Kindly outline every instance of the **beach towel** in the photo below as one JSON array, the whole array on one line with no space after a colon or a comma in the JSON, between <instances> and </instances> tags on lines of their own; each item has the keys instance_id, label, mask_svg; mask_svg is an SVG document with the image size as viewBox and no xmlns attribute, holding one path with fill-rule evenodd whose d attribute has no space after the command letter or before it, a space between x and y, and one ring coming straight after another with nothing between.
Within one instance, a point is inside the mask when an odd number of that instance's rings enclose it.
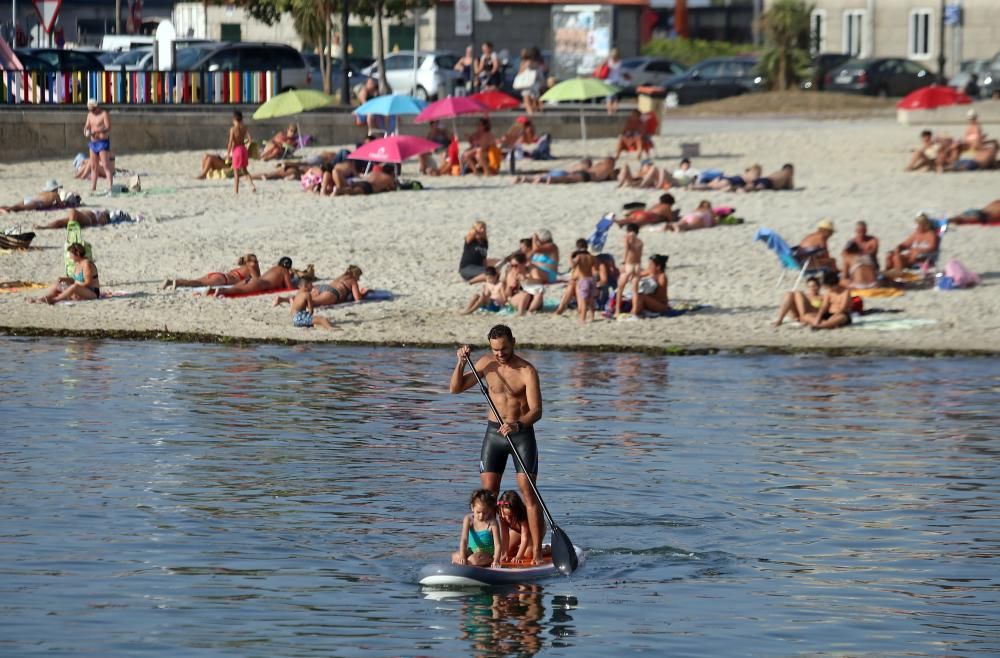
<instances>
[{"instance_id":1,"label":"beach towel","mask_svg":"<svg viewBox=\"0 0 1000 658\"><path fill-rule=\"evenodd\" d=\"M100 297L93 300L70 300L58 303L56 306L71 306L79 303L83 303L106 300L117 298L124 298L145 296L145 293L136 291L116 290L102 290Z\"/></svg>"},{"instance_id":2,"label":"beach towel","mask_svg":"<svg viewBox=\"0 0 1000 658\"><path fill-rule=\"evenodd\" d=\"M852 315L852 320L851 327L859 327L863 329L882 331L898 331L911 330L936 324L937 321L932 319L910 318L900 318L876 314L872 315L864 314L866 315Z\"/></svg>"},{"instance_id":3,"label":"beach towel","mask_svg":"<svg viewBox=\"0 0 1000 658\"><path fill-rule=\"evenodd\" d=\"M610 228L614 225L615 213L611 212L602 216L595 228L594 232L588 237L587 241L593 251L600 254L604 249Z\"/></svg>"},{"instance_id":4,"label":"beach towel","mask_svg":"<svg viewBox=\"0 0 1000 658\"><path fill-rule=\"evenodd\" d=\"M708 169L701 172L697 179L697 184L705 184L722 177L725 173L721 170L717 169Z\"/></svg>"},{"instance_id":5,"label":"beach towel","mask_svg":"<svg viewBox=\"0 0 1000 658\"><path fill-rule=\"evenodd\" d=\"M43 288L47 287L48 284L36 282L15 280L13 281L0 282L0 294L4 294L15 293Z\"/></svg>"},{"instance_id":6,"label":"beach towel","mask_svg":"<svg viewBox=\"0 0 1000 658\"><path fill-rule=\"evenodd\" d=\"M216 288L216 298L239 298L272 294L280 294L284 293L295 292L297 288L274 289L246 292L239 292L233 293L227 292L227 287ZM197 294L205 294L203 293L194 293Z\"/></svg>"},{"instance_id":7,"label":"beach towel","mask_svg":"<svg viewBox=\"0 0 1000 658\"><path fill-rule=\"evenodd\" d=\"M864 298L892 298L902 296L906 293L901 289L889 287L879 287L875 288L866 288L862 289L852 288L851 291L852 295Z\"/></svg>"}]
</instances>

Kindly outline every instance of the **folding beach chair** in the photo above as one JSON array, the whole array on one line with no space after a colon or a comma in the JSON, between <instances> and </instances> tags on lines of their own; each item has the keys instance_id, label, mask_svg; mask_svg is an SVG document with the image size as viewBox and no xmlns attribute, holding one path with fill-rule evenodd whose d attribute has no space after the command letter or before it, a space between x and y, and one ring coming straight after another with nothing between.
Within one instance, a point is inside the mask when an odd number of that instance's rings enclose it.
<instances>
[{"instance_id":1,"label":"folding beach chair","mask_svg":"<svg viewBox=\"0 0 1000 658\"><path fill-rule=\"evenodd\" d=\"M596 253L602 252L604 248L610 228L614 225L615 213L611 212L606 214L600 219L595 228L594 232L589 236L587 240L592 250Z\"/></svg>"},{"instance_id":2,"label":"folding beach chair","mask_svg":"<svg viewBox=\"0 0 1000 658\"><path fill-rule=\"evenodd\" d=\"M767 228L762 227L755 233L754 241L763 241L774 252L782 266L781 274L775 285L775 289L779 286L788 270L793 270L799 272L792 289L796 289L803 278L823 273L826 269L816 265L814 257L818 250L807 252L796 251L777 233Z\"/></svg>"}]
</instances>

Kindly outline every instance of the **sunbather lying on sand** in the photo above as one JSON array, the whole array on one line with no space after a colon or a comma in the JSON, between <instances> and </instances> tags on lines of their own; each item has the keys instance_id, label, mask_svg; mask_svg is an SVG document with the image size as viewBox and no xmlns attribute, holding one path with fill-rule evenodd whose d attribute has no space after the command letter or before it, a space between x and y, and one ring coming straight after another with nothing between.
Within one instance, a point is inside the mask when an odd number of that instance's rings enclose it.
<instances>
[{"instance_id":1,"label":"sunbather lying on sand","mask_svg":"<svg viewBox=\"0 0 1000 658\"><path fill-rule=\"evenodd\" d=\"M763 177L756 178L748 187L748 191L777 190L790 190L794 189L794 166L790 163L785 163L780 170Z\"/></svg>"},{"instance_id":2,"label":"sunbather lying on sand","mask_svg":"<svg viewBox=\"0 0 1000 658\"><path fill-rule=\"evenodd\" d=\"M591 158L582 158L582 159L562 169L554 169L545 174L541 174L533 176L523 175L519 175L514 178L514 183L531 183L536 184L548 182L549 178L572 174L589 169L593 163Z\"/></svg>"},{"instance_id":3,"label":"sunbather lying on sand","mask_svg":"<svg viewBox=\"0 0 1000 658\"><path fill-rule=\"evenodd\" d=\"M46 182L42 191L31 197L25 197L22 203L0 207L0 214L71 207L79 205L79 195L67 195L65 199L61 196L59 190L62 186L54 179Z\"/></svg>"},{"instance_id":4,"label":"sunbather lying on sand","mask_svg":"<svg viewBox=\"0 0 1000 658\"><path fill-rule=\"evenodd\" d=\"M351 195L368 195L391 191L398 189L398 182L391 166L383 165L376 165L368 175L361 177L349 178L335 169L332 173L334 182L334 196Z\"/></svg>"},{"instance_id":5,"label":"sunbather lying on sand","mask_svg":"<svg viewBox=\"0 0 1000 658\"><path fill-rule=\"evenodd\" d=\"M193 287L233 285L260 277L260 273L257 256L253 254L246 254L238 259L236 267L226 272L211 272L197 279L168 279L164 281L162 288L175 289L179 287Z\"/></svg>"},{"instance_id":6,"label":"sunbather lying on sand","mask_svg":"<svg viewBox=\"0 0 1000 658\"><path fill-rule=\"evenodd\" d=\"M613 180L617 177L618 170L615 167L615 158L607 157L599 160L590 167L573 172L569 172L563 176L555 176L549 175L547 180L541 181L550 184L571 184L591 182L601 182Z\"/></svg>"},{"instance_id":7,"label":"sunbather lying on sand","mask_svg":"<svg viewBox=\"0 0 1000 658\"><path fill-rule=\"evenodd\" d=\"M66 217L61 219L57 219L45 224L36 224L33 228L42 230L49 229L65 229L70 222L75 221L82 227L93 227L138 221L134 217L123 211L117 210L113 211L104 209L82 210L70 208Z\"/></svg>"},{"instance_id":8,"label":"sunbather lying on sand","mask_svg":"<svg viewBox=\"0 0 1000 658\"><path fill-rule=\"evenodd\" d=\"M702 200L694 211L686 215L676 222L672 224L668 224L664 226L664 230L670 230L676 232L681 232L713 227L716 226L715 215L710 201L706 200Z\"/></svg>"},{"instance_id":9,"label":"sunbather lying on sand","mask_svg":"<svg viewBox=\"0 0 1000 658\"><path fill-rule=\"evenodd\" d=\"M699 184L695 183L688 186L690 190L745 191L754 184L754 182L761 178L762 168L759 164L753 164L745 170L743 175L727 176L723 176L713 180L708 183Z\"/></svg>"},{"instance_id":10,"label":"sunbather lying on sand","mask_svg":"<svg viewBox=\"0 0 1000 658\"><path fill-rule=\"evenodd\" d=\"M949 219L948 222L952 224L977 224L1000 223L1000 199L997 199L980 209L971 209Z\"/></svg>"},{"instance_id":11,"label":"sunbather lying on sand","mask_svg":"<svg viewBox=\"0 0 1000 658\"><path fill-rule=\"evenodd\" d=\"M674 198L671 194L667 193L660 196L658 202L648 209L636 209L628 211L622 219L614 219L615 225L622 226L630 224L635 224L639 226L652 225L662 223L668 223L676 221L676 214L673 207L675 202Z\"/></svg>"},{"instance_id":12,"label":"sunbather lying on sand","mask_svg":"<svg viewBox=\"0 0 1000 658\"><path fill-rule=\"evenodd\" d=\"M272 267L259 277L253 276L249 279L235 284L227 288L209 288L205 295L226 296L274 290L285 290L293 288L291 276L292 259L286 256L281 258L276 266Z\"/></svg>"},{"instance_id":13,"label":"sunbather lying on sand","mask_svg":"<svg viewBox=\"0 0 1000 658\"><path fill-rule=\"evenodd\" d=\"M277 163L275 170L266 173L253 176L251 177L261 180L299 180L313 166L303 161L304 162L281 162Z\"/></svg>"},{"instance_id":14,"label":"sunbather lying on sand","mask_svg":"<svg viewBox=\"0 0 1000 658\"><path fill-rule=\"evenodd\" d=\"M315 284L312 289L311 294L312 303L314 307L334 305L351 301L361 301L368 292L365 288L360 287L359 280L363 273L360 267L350 264L344 273L326 284ZM294 296L283 297L277 296L272 305L277 306L290 302Z\"/></svg>"}]
</instances>

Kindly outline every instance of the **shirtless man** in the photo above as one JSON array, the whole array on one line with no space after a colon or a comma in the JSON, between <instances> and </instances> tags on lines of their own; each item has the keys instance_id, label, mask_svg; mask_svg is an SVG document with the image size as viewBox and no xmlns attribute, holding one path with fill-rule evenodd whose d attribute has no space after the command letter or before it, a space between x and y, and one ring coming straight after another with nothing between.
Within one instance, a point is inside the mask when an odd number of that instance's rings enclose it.
<instances>
[{"instance_id":1,"label":"shirtless man","mask_svg":"<svg viewBox=\"0 0 1000 658\"><path fill-rule=\"evenodd\" d=\"M626 226L626 233L624 241L624 252L623 265L621 269L615 303L615 315L618 316L621 312L622 296L626 285L634 278L638 278L642 270L642 260L643 242L638 238L639 226L633 223Z\"/></svg>"},{"instance_id":2,"label":"shirtless man","mask_svg":"<svg viewBox=\"0 0 1000 658\"><path fill-rule=\"evenodd\" d=\"M585 157L569 166L564 169L554 169L545 174L539 174L534 176L524 175L515 176L513 183L534 183L532 184L547 183L551 179L587 170L591 167L593 163L591 159Z\"/></svg>"},{"instance_id":3,"label":"shirtless man","mask_svg":"<svg viewBox=\"0 0 1000 658\"><path fill-rule=\"evenodd\" d=\"M509 327L501 324L493 327L488 333L491 355L484 356L476 362L475 367L486 383L492 400L503 419L503 425L491 412L480 454L480 471L481 487L499 493L502 477L510 450L509 439L529 472L523 472L515 459L518 487L526 507L532 542L532 564L541 564L542 540L545 531L541 507L527 479L537 483L538 465L537 445L533 427L542 417L542 401L538 373L534 366L514 353L515 340ZM478 384L474 374L465 372L466 360L471 351L470 346L464 345L457 350L457 362L450 379L450 393L460 393Z\"/></svg>"},{"instance_id":4,"label":"shirtless man","mask_svg":"<svg viewBox=\"0 0 1000 658\"><path fill-rule=\"evenodd\" d=\"M610 156L599 160L589 168L572 172L565 176L557 177L548 176L547 184L569 184L589 182L601 182L613 180L617 178L617 170L614 165L616 160Z\"/></svg>"},{"instance_id":5,"label":"shirtless man","mask_svg":"<svg viewBox=\"0 0 1000 658\"><path fill-rule=\"evenodd\" d=\"M1000 223L1000 199L997 199L980 209L971 209L947 220L951 224L977 224Z\"/></svg>"},{"instance_id":6,"label":"shirtless man","mask_svg":"<svg viewBox=\"0 0 1000 658\"><path fill-rule=\"evenodd\" d=\"M109 194L113 187L113 178L114 170L110 160L110 140L111 122L109 114L99 106L96 99L90 98L87 103L88 113L84 128L84 134L89 140L91 181L92 185L91 191L95 191L97 186L98 170L102 171L109 184L108 190Z\"/></svg>"},{"instance_id":7,"label":"shirtless man","mask_svg":"<svg viewBox=\"0 0 1000 658\"><path fill-rule=\"evenodd\" d=\"M33 227L40 230L51 229L59 229L66 228L69 222L76 221L82 227L90 227L103 226L111 223L111 212L107 210L80 210L71 208L65 218L54 220L46 224L37 224Z\"/></svg>"},{"instance_id":8,"label":"shirtless man","mask_svg":"<svg viewBox=\"0 0 1000 658\"><path fill-rule=\"evenodd\" d=\"M934 138L931 130L923 130L920 134L920 147L914 151L904 171L931 170L937 160L943 149L948 147L950 140L938 138Z\"/></svg>"},{"instance_id":9,"label":"shirtless man","mask_svg":"<svg viewBox=\"0 0 1000 658\"><path fill-rule=\"evenodd\" d=\"M872 258L875 264L876 270L878 267L878 259L879 241L876 237L869 234L867 223L863 221L858 221L855 225L855 229L854 234L845 246L845 250L855 243L860 249L862 254L866 254Z\"/></svg>"},{"instance_id":10,"label":"shirtless man","mask_svg":"<svg viewBox=\"0 0 1000 658\"><path fill-rule=\"evenodd\" d=\"M794 166L790 163L785 163L779 171L772 173L767 176L757 178L748 189L751 191L774 190L790 190L794 189Z\"/></svg>"},{"instance_id":11,"label":"shirtless man","mask_svg":"<svg viewBox=\"0 0 1000 658\"><path fill-rule=\"evenodd\" d=\"M816 231L805 236L795 249L796 257L801 263L804 257L810 261L808 269L825 269L836 270L836 261L830 256L828 248L828 241L834 232L834 226L832 221L824 219L817 224Z\"/></svg>"},{"instance_id":12,"label":"shirtless man","mask_svg":"<svg viewBox=\"0 0 1000 658\"><path fill-rule=\"evenodd\" d=\"M826 272L823 283L828 287L823 297L819 308L809 324L813 330L832 329L851 325L850 307L851 299L850 290L842 285L840 278L836 272Z\"/></svg>"},{"instance_id":13,"label":"shirtless man","mask_svg":"<svg viewBox=\"0 0 1000 658\"><path fill-rule=\"evenodd\" d=\"M333 194L337 196L346 195L367 195L396 190L398 186L397 181L390 168L385 165L376 165L368 175L359 178L349 179L342 173L335 169L332 173L335 185Z\"/></svg>"},{"instance_id":14,"label":"shirtless man","mask_svg":"<svg viewBox=\"0 0 1000 658\"><path fill-rule=\"evenodd\" d=\"M5 206L0 207L0 214L37 210L43 210L61 207L63 203L59 190L62 186L54 179L46 182L41 192L32 197L25 197L22 203Z\"/></svg>"},{"instance_id":15,"label":"shirtless man","mask_svg":"<svg viewBox=\"0 0 1000 658\"><path fill-rule=\"evenodd\" d=\"M205 295L220 297L272 290L288 290L293 288L291 277L292 259L286 256L280 259L277 265L272 267L259 277L251 275L249 279L225 288L209 288Z\"/></svg>"}]
</instances>

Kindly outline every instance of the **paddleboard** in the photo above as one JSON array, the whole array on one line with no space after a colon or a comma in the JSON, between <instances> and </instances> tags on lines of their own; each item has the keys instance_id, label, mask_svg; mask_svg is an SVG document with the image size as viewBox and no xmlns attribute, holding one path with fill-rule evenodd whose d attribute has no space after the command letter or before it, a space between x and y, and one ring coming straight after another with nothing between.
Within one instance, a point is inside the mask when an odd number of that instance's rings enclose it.
<instances>
[{"instance_id":1,"label":"paddleboard","mask_svg":"<svg viewBox=\"0 0 1000 658\"><path fill-rule=\"evenodd\" d=\"M562 575L549 558L543 564L535 566L526 566L511 564L498 568L451 564L433 564L422 568L419 574L419 584L427 586L475 587L518 584ZM585 551L574 545L579 564L578 568L583 566L585 559Z\"/></svg>"}]
</instances>

